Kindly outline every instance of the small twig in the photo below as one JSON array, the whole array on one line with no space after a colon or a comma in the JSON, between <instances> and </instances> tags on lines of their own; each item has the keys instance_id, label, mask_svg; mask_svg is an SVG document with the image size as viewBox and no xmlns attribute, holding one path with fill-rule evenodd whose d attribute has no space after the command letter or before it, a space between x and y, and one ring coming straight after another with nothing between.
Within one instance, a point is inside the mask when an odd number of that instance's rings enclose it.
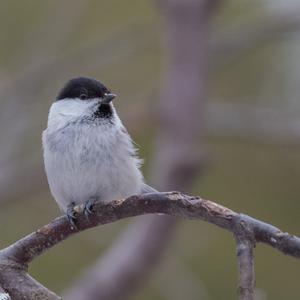
<instances>
[{"instance_id":1,"label":"small twig","mask_svg":"<svg viewBox=\"0 0 300 300\"><path fill-rule=\"evenodd\" d=\"M254 300L255 273L254 272L254 255L253 251L255 246L255 240L253 232L249 225L242 220L238 220L236 224L235 232L234 232L236 240L237 246L237 254L239 270L239 283L238 292L240 300Z\"/></svg>"}]
</instances>

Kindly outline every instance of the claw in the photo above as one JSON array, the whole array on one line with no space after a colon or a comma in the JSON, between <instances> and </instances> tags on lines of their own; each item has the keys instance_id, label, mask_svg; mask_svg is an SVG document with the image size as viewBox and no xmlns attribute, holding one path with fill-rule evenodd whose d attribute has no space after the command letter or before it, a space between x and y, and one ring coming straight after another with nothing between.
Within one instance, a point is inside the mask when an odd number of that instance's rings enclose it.
<instances>
[{"instance_id":1,"label":"claw","mask_svg":"<svg viewBox=\"0 0 300 300\"><path fill-rule=\"evenodd\" d=\"M74 210L75 204L73 201L68 207L66 213L66 215L70 224L73 228L77 229L77 224L76 226L75 220L77 219L78 215L78 213Z\"/></svg>"},{"instance_id":2,"label":"claw","mask_svg":"<svg viewBox=\"0 0 300 300\"><path fill-rule=\"evenodd\" d=\"M84 215L85 215L88 220L89 218L89 216L94 213L94 212L93 208L95 203L96 203L96 199L92 198L90 199L85 203L84 208Z\"/></svg>"}]
</instances>

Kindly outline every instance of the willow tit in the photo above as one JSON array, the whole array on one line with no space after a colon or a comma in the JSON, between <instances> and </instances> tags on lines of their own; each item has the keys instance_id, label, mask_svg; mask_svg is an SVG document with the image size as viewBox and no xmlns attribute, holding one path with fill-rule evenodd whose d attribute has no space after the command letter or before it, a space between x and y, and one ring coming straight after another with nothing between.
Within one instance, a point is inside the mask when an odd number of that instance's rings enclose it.
<instances>
[{"instance_id":1,"label":"willow tit","mask_svg":"<svg viewBox=\"0 0 300 300\"><path fill-rule=\"evenodd\" d=\"M51 192L61 209L66 213L71 224L75 226L76 213L73 206L85 203L84 211L87 215L92 213L92 206L95 201L107 203L113 200L123 198L136 194L156 191L145 184L140 169L141 163L130 136L120 120L112 102L116 95L97 80L84 77L80 77L69 80L64 86L51 106L48 118L48 124L42 135L45 168Z\"/></svg>"}]
</instances>

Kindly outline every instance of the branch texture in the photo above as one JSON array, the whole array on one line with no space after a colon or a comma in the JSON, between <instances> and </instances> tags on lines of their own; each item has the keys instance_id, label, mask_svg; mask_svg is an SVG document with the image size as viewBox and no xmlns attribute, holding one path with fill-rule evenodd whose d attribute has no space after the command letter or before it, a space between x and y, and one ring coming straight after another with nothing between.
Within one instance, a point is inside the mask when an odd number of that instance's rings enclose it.
<instances>
[{"instance_id":1,"label":"branch texture","mask_svg":"<svg viewBox=\"0 0 300 300\"><path fill-rule=\"evenodd\" d=\"M77 207L80 214L77 220L78 227L74 228L70 226L65 216L60 217L6 248L0 251L0 286L11 295L12 299L61 299L39 284L27 274L27 266L33 259L60 242L76 233L98 225L109 223L125 218L141 215L158 213L190 219L197 219L209 222L233 233L237 240L240 269L245 270L240 274L246 278L240 278L240 285L246 289L253 286L254 279L253 270L253 253L254 241L265 243L288 255L300 258L300 238L283 232L278 228L243 214L239 214L214 202L197 197L188 196L178 192L169 192L167 193L154 193L132 196L126 199L116 200L108 204L96 204L94 213L88 221L81 213L83 207ZM22 291L36 293L34 298L20 296ZM251 241L247 233L251 232ZM244 297L239 299L253 299Z\"/></svg>"},{"instance_id":2,"label":"branch texture","mask_svg":"<svg viewBox=\"0 0 300 300\"><path fill-rule=\"evenodd\" d=\"M243 221L239 221L236 225L235 232L235 236L237 244L237 254L239 269L239 283L238 292L240 300L254 300L255 273L254 272L254 255L255 239L252 231L249 225Z\"/></svg>"}]
</instances>

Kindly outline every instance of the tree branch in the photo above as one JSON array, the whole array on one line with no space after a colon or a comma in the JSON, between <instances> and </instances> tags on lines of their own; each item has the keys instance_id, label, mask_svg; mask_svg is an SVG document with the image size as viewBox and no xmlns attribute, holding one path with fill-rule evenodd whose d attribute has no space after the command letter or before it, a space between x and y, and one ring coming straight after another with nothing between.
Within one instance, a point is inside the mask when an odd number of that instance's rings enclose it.
<instances>
[{"instance_id":1,"label":"tree branch","mask_svg":"<svg viewBox=\"0 0 300 300\"><path fill-rule=\"evenodd\" d=\"M253 287L254 278L253 271L253 251L254 241L265 243L288 255L300 258L300 238L283 232L278 228L243 214L239 214L225 207L211 201L185 195L178 192L170 192L166 193L154 193L132 196L126 199L116 200L108 204L96 204L94 213L88 221L84 215L80 214L77 220L77 229L70 226L65 216L60 217L36 231L16 242L10 246L0 251L0 284L11 296L14 300L23 299L60 299L59 297L40 285L26 273L28 264L35 258L55 245L76 233L98 225L109 223L125 218L141 215L159 213L190 219L197 219L209 222L233 233L237 240L241 279L240 284L242 290L249 289L250 294ZM77 207L78 212L82 212L82 207ZM20 296L26 290L27 296ZM30 293L34 294L35 298L30 298ZM240 299L253 299L248 297Z\"/></svg>"}]
</instances>

